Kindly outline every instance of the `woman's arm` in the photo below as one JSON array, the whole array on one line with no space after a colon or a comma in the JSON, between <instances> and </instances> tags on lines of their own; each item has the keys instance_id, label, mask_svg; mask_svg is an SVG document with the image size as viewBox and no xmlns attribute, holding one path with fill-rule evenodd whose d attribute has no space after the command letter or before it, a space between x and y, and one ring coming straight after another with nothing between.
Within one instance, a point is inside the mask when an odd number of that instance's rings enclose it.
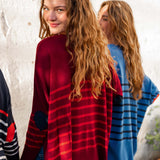
<instances>
[{"instance_id":1,"label":"woman's arm","mask_svg":"<svg viewBox=\"0 0 160 160\"><path fill-rule=\"evenodd\" d=\"M50 79L50 60L47 45L44 45L43 41L41 41L38 46L37 49L35 66L34 83L34 92L33 99L32 112L30 118L27 134L26 141L24 149L21 160L35 160L40 150L47 138L47 125L49 102L48 104L49 98L49 91L50 85L49 87Z\"/></svg>"}]
</instances>

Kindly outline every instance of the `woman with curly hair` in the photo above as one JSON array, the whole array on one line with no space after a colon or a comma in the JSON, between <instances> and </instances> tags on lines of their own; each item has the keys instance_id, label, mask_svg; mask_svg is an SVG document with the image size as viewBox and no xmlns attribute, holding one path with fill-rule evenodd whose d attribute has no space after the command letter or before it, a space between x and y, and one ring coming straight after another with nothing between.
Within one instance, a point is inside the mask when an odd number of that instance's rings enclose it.
<instances>
[{"instance_id":1,"label":"woman with curly hair","mask_svg":"<svg viewBox=\"0 0 160 160\"><path fill-rule=\"evenodd\" d=\"M107 160L107 156L112 114L112 105L113 99L118 101L122 94L122 92L119 79L114 68L112 57L108 54L105 39L92 8L91 4L89 0L41 0L40 17L40 38L43 40L37 45L37 50L35 66L34 89L34 93L32 111L28 128L26 142L21 160L35 160L39 152L41 147L43 147L44 153L44 159L49 160L73 160Z\"/></svg>"},{"instance_id":2,"label":"woman with curly hair","mask_svg":"<svg viewBox=\"0 0 160 160\"><path fill-rule=\"evenodd\" d=\"M120 105L115 103L113 106L112 123L110 139L109 143L108 158L110 160L133 160L135 154L137 149L137 136L147 108L158 97L159 93L158 89L154 84L144 73L142 66L141 57L139 49L139 43L134 24L134 20L131 8L126 2L122 1L113 0L103 2L100 8L98 17L99 23L106 36L108 40L108 47L112 56L116 62L115 66L121 83L123 95L122 100Z\"/></svg>"}]
</instances>

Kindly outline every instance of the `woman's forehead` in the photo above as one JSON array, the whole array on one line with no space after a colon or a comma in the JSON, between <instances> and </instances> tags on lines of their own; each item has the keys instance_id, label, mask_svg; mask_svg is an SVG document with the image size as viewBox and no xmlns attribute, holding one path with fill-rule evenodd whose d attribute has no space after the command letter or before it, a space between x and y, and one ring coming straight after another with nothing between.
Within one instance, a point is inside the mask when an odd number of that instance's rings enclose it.
<instances>
[{"instance_id":1,"label":"woman's forehead","mask_svg":"<svg viewBox=\"0 0 160 160\"><path fill-rule=\"evenodd\" d=\"M99 15L104 15L102 14L108 15L108 11L107 13L108 9L108 5L106 5L99 11Z\"/></svg>"},{"instance_id":2,"label":"woman's forehead","mask_svg":"<svg viewBox=\"0 0 160 160\"><path fill-rule=\"evenodd\" d=\"M62 6L66 5L66 0L44 0L44 5L45 5L49 6L47 5L52 6L58 6L56 5L61 6Z\"/></svg>"}]
</instances>

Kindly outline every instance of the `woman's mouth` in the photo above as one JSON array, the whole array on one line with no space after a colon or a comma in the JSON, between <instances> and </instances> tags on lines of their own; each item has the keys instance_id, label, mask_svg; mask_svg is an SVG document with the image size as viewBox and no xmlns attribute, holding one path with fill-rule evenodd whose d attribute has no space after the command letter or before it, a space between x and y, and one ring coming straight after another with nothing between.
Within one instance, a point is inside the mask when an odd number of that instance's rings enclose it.
<instances>
[{"instance_id":1,"label":"woman's mouth","mask_svg":"<svg viewBox=\"0 0 160 160\"><path fill-rule=\"evenodd\" d=\"M53 28L57 27L59 24L57 23L50 23L50 27Z\"/></svg>"}]
</instances>

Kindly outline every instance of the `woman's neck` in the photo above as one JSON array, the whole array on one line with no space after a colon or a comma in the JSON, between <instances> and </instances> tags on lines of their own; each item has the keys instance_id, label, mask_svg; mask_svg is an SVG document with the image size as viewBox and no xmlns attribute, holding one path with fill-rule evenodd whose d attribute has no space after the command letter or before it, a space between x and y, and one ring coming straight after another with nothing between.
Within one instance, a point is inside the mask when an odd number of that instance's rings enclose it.
<instances>
[{"instance_id":1,"label":"woman's neck","mask_svg":"<svg viewBox=\"0 0 160 160\"><path fill-rule=\"evenodd\" d=\"M107 37L108 41L108 44L116 44L115 41L114 37L112 35L108 35Z\"/></svg>"}]
</instances>

